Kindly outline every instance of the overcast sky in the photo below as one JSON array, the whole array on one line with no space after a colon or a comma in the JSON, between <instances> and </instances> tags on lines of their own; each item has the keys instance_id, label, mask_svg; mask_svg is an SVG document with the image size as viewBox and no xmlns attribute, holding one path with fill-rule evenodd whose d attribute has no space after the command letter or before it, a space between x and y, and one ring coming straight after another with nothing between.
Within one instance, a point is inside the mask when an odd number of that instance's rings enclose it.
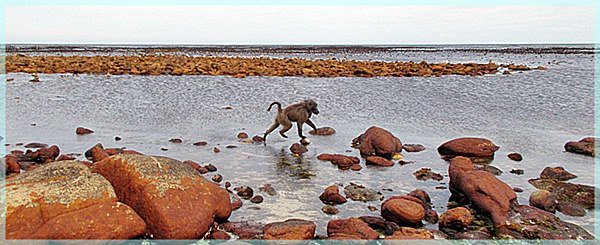
<instances>
[{"instance_id":1,"label":"overcast sky","mask_svg":"<svg viewBox=\"0 0 600 245\"><path fill-rule=\"evenodd\" d=\"M532 6L480 7L423 6L272 6L59 6L6 6L6 38L8 43L81 43L104 44L446 44L479 43L594 43L594 9L588 6Z\"/></svg>"}]
</instances>

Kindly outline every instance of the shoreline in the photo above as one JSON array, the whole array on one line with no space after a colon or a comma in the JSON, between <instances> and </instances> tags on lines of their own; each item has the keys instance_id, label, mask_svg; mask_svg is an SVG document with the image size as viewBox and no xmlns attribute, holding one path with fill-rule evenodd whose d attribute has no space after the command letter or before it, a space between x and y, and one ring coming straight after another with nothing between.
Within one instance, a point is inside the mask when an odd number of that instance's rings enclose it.
<instances>
[{"instance_id":1,"label":"shoreline","mask_svg":"<svg viewBox=\"0 0 600 245\"><path fill-rule=\"evenodd\" d=\"M59 73L115 75L205 75L218 76L222 75L240 78L248 76L265 76L288 77L294 76L307 77L411 77L415 76L426 77L452 75L460 75L477 76L489 74L508 74L513 71L526 71L534 69L546 69L541 66L534 68L525 65L486 63L428 63L424 61L418 62L396 62L340 60L334 58L325 60L321 59L312 60L295 58L272 58L260 57L254 58L232 57L192 57L180 55L113 56L46 56L6 55L6 73L13 73L17 72L55 74Z\"/></svg>"}]
</instances>

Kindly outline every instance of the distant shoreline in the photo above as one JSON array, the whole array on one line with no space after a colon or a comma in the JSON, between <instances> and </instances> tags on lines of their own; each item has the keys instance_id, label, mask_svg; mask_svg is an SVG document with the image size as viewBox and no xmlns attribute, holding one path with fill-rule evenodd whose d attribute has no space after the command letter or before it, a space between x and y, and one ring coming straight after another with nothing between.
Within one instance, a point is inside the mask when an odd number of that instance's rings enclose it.
<instances>
[{"instance_id":1,"label":"distant shoreline","mask_svg":"<svg viewBox=\"0 0 600 245\"><path fill-rule=\"evenodd\" d=\"M507 74L516 70L530 70L534 68L523 65L487 63L451 63L403 62L364 61L327 59L312 60L295 58L273 58L259 57L255 58L233 57L193 57L182 55L133 55L125 56L121 55L113 56L31 56L19 54L6 56L6 73L13 73L17 72L55 74L56 73L130 75L197 75L230 76L241 78L248 76L290 76L313 77L405 77L422 76L427 77L449 75L464 75L475 76L500 73ZM536 69L546 69L540 66Z\"/></svg>"}]
</instances>

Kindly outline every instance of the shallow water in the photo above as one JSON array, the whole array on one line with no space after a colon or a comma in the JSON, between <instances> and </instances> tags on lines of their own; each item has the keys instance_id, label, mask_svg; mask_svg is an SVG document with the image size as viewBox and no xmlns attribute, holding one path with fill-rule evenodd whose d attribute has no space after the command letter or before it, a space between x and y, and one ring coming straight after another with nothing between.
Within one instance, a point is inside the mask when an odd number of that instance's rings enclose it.
<instances>
[{"instance_id":1,"label":"shallow water","mask_svg":"<svg viewBox=\"0 0 600 245\"><path fill-rule=\"evenodd\" d=\"M535 188L527 183L528 179L537 177L545 166L561 166L578 176L573 183L593 184L593 158L564 152L563 143L593 134L593 54L482 52L441 50L437 52L403 51L335 53L259 52L252 50L242 56L259 56L319 58L328 57L382 60L404 60L440 62L475 62L520 63L532 66L543 65L549 69L503 75L394 78L390 77L366 78L247 77L243 78L200 76L144 76L40 75L41 83L29 83L30 75L21 73L7 74L15 80L6 84L7 151L20 148L15 143L41 142L58 145L63 153L82 153L99 141L106 147L125 147L146 153L213 164L232 186L249 185L265 198L263 203L255 204L245 201L243 207L232 214L231 221L252 220L264 223L294 218L314 220L317 224L317 234L325 234L327 220L356 216L380 214L367 210L368 205L380 206L380 201L365 203L352 201L338 206L340 214L331 216L319 211L323 205L318 198L326 186L336 183L357 183L381 191L386 197L405 194L418 187L430 193L436 211L441 214L445 209L451 191L435 187L447 185L447 164L436 152L437 146L450 139L467 136L487 137L501 147L491 164L505 172L499 178L514 187L520 187L525 191L518 194L520 203L527 204L529 195ZM359 172L338 170L334 165L315 159L320 153L339 153L359 156L358 152L350 147L351 140L372 125L378 125L391 131L405 143L420 143L427 147L426 151L418 153L404 153L405 159L415 163L388 168L365 167ZM331 136L309 136L312 141L308 153L298 159L289 155L289 146L298 140L295 127L288 132L289 140L272 133L267 145L240 143L235 136L244 130L251 135L262 134L273 120L274 112L266 112L267 105L276 100L286 104L310 97L318 102L321 113L312 119L318 127L331 126L338 132ZM412 173L425 166L445 176L442 182L416 180ZM561 218L576 223L593 232L593 211L584 217L570 217L559 214ZM265 183L270 183L279 192L274 198L257 190ZM74 132L78 125L90 128L96 133L78 137ZM511 161L505 156L511 152L519 152L525 157L522 162ZM198 140L206 140L210 145L202 147L191 145ZM509 173L512 168L526 171L522 176ZM170 143L169 138L183 138L183 144ZM214 153L212 147L220 147L221 153ZM233 149L224 148L229 144L238 145ZM222 109L228 105L233 106L233 110ZM114 141L116 135L124 140Z\"/></svg>"}]
</instances>

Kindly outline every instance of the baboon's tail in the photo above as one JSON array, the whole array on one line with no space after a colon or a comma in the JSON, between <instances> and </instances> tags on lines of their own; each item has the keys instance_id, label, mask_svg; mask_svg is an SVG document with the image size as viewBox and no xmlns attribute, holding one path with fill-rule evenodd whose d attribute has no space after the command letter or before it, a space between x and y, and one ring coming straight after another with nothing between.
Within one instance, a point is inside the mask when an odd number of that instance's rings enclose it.
<instances>
[{"instance_id":1,"label":"baboon's tail","mask_svg":"<svg viewBox=\"0 0 600 245\"><path fill-rule=\"evenodd\" d=\"M278 102L274 102L272 103L271 103L268 109L268 111L270 111L273 105L277 105L278 112L281 112L282 111L281 106L282 105Z\"/></svg>"}]
</instances>

